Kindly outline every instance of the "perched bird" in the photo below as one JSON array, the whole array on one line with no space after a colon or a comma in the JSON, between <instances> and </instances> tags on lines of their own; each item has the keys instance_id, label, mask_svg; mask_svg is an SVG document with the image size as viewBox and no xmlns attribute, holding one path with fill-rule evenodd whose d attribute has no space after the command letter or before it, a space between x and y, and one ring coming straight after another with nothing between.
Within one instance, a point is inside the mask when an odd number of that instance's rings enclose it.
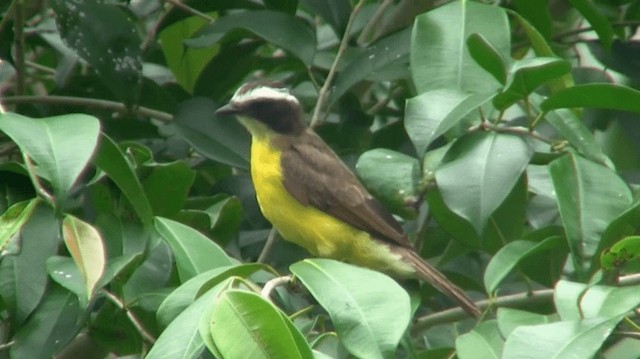
<instances>
[{"instance_id":1,"label":"perched bird","mask_svg":"<svg viewBox=\"0 0 640 359\"><path fill-rule=\"evenodd\" d=\"M481 313L475 304L464 292L449 281L437 270L422 259L415 251L400 225L365 188L357 178L324 141L304 123L302 109L298 100L279 84L263 82L250 82L239 88L228 104L215 111L218 116L236 115L252 136L251 151L251 174L259 205L264 215L285 239L301 246L315 256L331 258L380 271L400 278L419 277L454 299L464 310L477 317Z\"/></svg>"}]
</instances>

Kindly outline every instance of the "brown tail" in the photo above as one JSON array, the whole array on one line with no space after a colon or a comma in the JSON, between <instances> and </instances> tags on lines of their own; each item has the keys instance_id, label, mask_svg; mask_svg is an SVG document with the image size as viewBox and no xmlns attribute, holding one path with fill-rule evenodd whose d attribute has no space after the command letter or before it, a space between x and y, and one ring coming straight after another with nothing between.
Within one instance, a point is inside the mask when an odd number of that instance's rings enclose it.
<instances>
[{"instance_id":1,"label":"brown tail","mask_svg":"<svg viewBox=\"0 0 640 359\"><path fill-rule=\"evenodd\" d=\"M416 270L416 275L421 279L425 281L443 293L447 295L456 301L460 307L473 316L478 317L481 315L481 311L476 305L473 300L468 297L465 292L448 280L445 276L432 266L426 262L415 252L408 248L402 248L402 256L413 265Z\"/></svg>"}]
</instances>

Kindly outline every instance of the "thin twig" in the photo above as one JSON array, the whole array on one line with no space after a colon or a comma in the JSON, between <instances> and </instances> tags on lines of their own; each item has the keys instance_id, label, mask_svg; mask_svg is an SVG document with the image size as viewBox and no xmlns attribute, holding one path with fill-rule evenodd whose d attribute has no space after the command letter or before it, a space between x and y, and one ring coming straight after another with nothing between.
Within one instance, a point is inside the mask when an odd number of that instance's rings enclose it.
<instances>
[{"instance_id":1,"label":"thin twig","mask_svg":"<svg viewBox=\"0 0 640 359\"><path fill-rule=\"evenodd\" d=\"M520 308L542 303L550 303L553 301L554 289L544 289L525 293L521 293L484 300L476 302L478 308L484 311L490 307L505 307ZM469 317L469 314L461 308L457 307L427 315L417 319L412 329L414 333L423 331L436 325L458 321ZM620 278L619 283L622 286L626 286L640 284L640 274L635 274L626 276Z\"/></svg>"},{"instance_id":2,"label":"thin twig","mask_svg":"<svg viewBox=\"0 0 640 359\"><path fill-rule=\"evenodd\" d=\"M384 0L379 6L374 14L363 29L357 41L362 47L366 44L376 39L374 38L370 38L373 31L379 28L379 24L382 19L385 12L389 6L393 4L394 0Z\"/></svg>"},{"instance_id":3,"label":"thin twig","mask_svg":"<svg viewBox=\"0 0 640 359\"><path fill-rule=\"evenodd\" d=\"M120 309L124 311L131 322L145 340L151 344L155 344L156 338L147 331L139 320L126 306L122 300L113 294L103 288L102 292L105 296L108 299Z\"/></svg>"},{"instance_id":4,"label":"thin twig","mask_svg":"<svg viewBox=\"0 0 640 359\"><path fill-rule=\"evenodd\" d=\"M283 277L278 277L270 280L266 283L261 291L261 296L266 299L269 299L273 290L279 286L281 286L285 285L291 281L293 277L291 276L281 276Z\"/></svg>"},{"instance_id":5,"label":"thin twig","mask_svg":"<svg viewBox=\"0 0 640 359\"><path fill-rule=\"evenodd\" d=\"M69 105L96 108L104 110L108 110L121 113L133 113L137 115L151 117L165 122L169 122L173 120L173 116L168 113L140 106L131 109L127 108L124 104L117 102L99 99L85 98L66 96L11 96L0 100L5 104L32 104Z\"/></svg>"},{"instance_id":6,"label":"thin twig","mask_svg":"<svg viewBox=\"0 0 640 359\"><path fill-rule=\"evenodd\" d=\"M578 34L595 30L594 27L584 27L570 30L557 34L553 36L553 40L558 41L563 38L573 36ZM611 22L611 26L616 27L636 26L640 26L640 21L634 20L625 20L621 21Z\"/></svg>"},{"instance_id":7,"label":"thin twig","mask_svg":"<svg viewBox=\"0 0 640 359\"><path fill-rule=\"evenodd\" d=\"M365 0L359 0L351 13L342 39L338 51L324 83L319 92L318 98L312 117L310 124L311 127L316 126L319 118L320 111L327 99L330 87L336 72L340 60L346 48L351 30L353 24L357 14L365 3Z\"/></svg>"},{"instance_id":8,"label":"thin twig","mask_svg":"<svg viewBox=\"0 0 640 359\"><path fill-rule=\"evenodd\" d=\"M266 259L271 251L276 241L277 237L277 231L274 227L270 231L264 246L257 260L257 263L265 263Z\"/></svg>"},{"instance_id":9,"label":"thin twig","mask_svg":"<svg viewBox=\"0 0 640 359\"><path fill-rule=\"evenodd\" d=\"M15 344L15 341L11 341L0 345L0 351L6 350L8 349Z\"/></svg>"},{"instance_id":10,"label":"thin twig","mask_svg":"<svg viewBox=\"0 0 640 359\"><path fill-rule=\"evenodd\" d=\"M197 10L185 4L178 0L164 0L167 2L183 10L188 13L202 18L208 21L208 22L212 22L216 20L214 19L208 15Z\"/></svg>"}]
</instances>

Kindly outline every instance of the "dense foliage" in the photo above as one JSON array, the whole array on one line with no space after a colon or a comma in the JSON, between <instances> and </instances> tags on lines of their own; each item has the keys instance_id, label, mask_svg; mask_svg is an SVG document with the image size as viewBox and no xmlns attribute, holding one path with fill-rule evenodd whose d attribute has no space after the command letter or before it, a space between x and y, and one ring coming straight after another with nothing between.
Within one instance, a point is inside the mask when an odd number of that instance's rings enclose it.
<instances>
[{"instance_id":1,"label":"dense foliage","mask_svg":"<svg viewBox=\"0 0 640 359\"><path fill-rule=\"evenodd\" d=\"M637 198L640 181L640 48L633 36L640 24L640 0L371 1L327 0L201 1L157 0L11 0L0 4L0 316L0 358L97 358L126 356L154 358L453 358L628 358L640 354L640 203ZM364 183L402 222L419 251L478 302L485 315L478 320L469 318L445 297L423 283L399 282L376 272L325 259L306 259L306 252L277 238L258 208L248 172L249 135L234 119L213 116L242 83L257 78L283 81L302 102L313 127L357 173Z\"/></svg>"}]
</instances>

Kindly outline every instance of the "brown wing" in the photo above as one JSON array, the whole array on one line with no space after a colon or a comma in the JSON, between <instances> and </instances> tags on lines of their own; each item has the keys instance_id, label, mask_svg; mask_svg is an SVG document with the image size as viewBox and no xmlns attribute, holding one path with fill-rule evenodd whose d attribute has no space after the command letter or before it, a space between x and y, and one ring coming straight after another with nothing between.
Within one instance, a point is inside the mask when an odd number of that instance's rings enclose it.
<instances>
[{"instance_id":1,"label":"brown wing","mask_svg":"<svg viewBox=\"0 0 640 359\"><path fill-rule=\"evenodd\" d=\"M288 142L280 144L283 148L281 163L283 171L284 185L291 195L303 204L312 206L372 235L373 237L406 247L412 247L400 225L364 187L356 177L325 143L314 133L309 131L302 134L298 141L284 140Z\"/></svg>"}]
</instances>

